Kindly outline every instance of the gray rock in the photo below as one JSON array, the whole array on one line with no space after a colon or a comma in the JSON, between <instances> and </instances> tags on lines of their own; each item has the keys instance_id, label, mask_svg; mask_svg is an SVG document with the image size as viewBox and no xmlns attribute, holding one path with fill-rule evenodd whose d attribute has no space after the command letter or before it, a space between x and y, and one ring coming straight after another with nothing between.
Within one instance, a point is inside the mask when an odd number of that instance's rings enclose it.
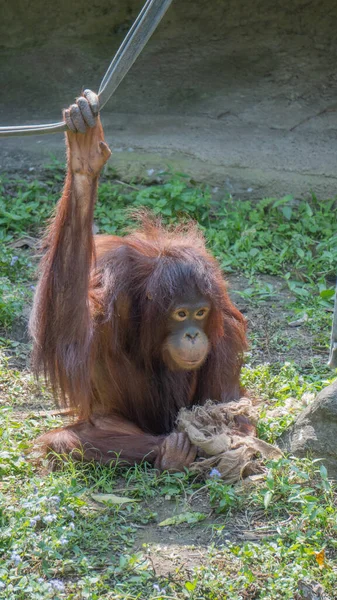
<instances>
[{"instance_id":1,"label":"gray rock","mask_svg":"<svg viewBox=\"0 0 337 600\"><path fill-rule=\"evenodd\" d=\"M330 600L329 596L325 593L323 587L319 583L315 582L306 582L302 580L298 582L298 589L301 595L300 597L304 600Z\"/></svg>"},{"instance_id":2,"label":"gray rock","mask_svg":"<svg viewBox=\"0 0 337 600\"><path fill-rule=\"evenodd\" d=\"M13 323L8 336L12 340L27 344L30 342L30 338L28 330L28 320L26 316L22 315L17 317L16 317Z\"/></svg>"},{"instance_id":3,"label":"gray rock","mask_svg":"<svg viewBox=\"0 0 337 600\"><path fill-rule=\"evenodd\" d=\"M337 379L335 382L321 391L317 396L313 403L304 410L299 416L292 427L283 434L277 442L280 448L298 457L311 456L314 458L321 458L328 471L330 477L337 479Z\"/></svg>"}]
</instances>

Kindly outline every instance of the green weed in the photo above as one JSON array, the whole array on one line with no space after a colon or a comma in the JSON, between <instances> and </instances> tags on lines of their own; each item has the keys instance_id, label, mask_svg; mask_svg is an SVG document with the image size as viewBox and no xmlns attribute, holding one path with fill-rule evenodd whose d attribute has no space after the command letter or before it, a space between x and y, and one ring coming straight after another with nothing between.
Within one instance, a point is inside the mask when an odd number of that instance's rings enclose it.
<instances>
[{"instance_id":1,"label":"green weed","mask_svg":"<svg viewBox=\"0 0 337 600\"><path fill-rule=\"evenodd\" d=\"M49 392L26 371L11 369L7 352L14 353L16 341L10 340L10 327L31 300L36 250L12 246L21 236L39 237L60 193L63 177L61 164L49 165L37 179L2 178L0 189L0 326L5 331L0 339L0 373L2 402L0 409L0 598L5 600L86 599L212 600L225 599L291 600L296 597L299 580L320 581L333 599L336 579L337 492L320 462L286 458L268 463L267 478L252 488L225 486L213 473L205 483L188 473L158 475L148 464L127 468L68 464L60 472L46 473L27 454L32 440L47 429L61 425L61 419L51 414L39 415L38 408L53 406ZM270 281L261 284L260 274L281 276L291 298L286 304L294 319L303 319L303 329L311 332L314 351L326 349L330 325L337 247L336 201L319 201L314 197L302 201L288 197L257 202L235 200L227 196L220 201L213 199L210 188L198 185L183 175L165 174L162 185L123 185L106 176L101 183L95 219L100 232L122 234L131 223L127 209L145 206L170 224L189 217L197 221L225 271L245 274L248 278L247 288L240 293L243 301L256 308L278 302L278 290ZM242 384L263 402L258 429L262 438L273 442L291 423L303 407L303 400L332 382L333 376L314 355L306 366L295 362L255 364L254 351L262 346L257 334L242 374ZM200 542L196 553L203 559L194 563L183 534L191 532L196 541L209 530L212 544ZM140 532L156 532L166 553L164 569L156 563L157 548L150 538L140 545ZM292 348L293 340L286 340L276 325L266 332L270 346ZM186 556L168 574L165 569L175 545ZM317 560L318 553L325 553L323 567ZM100 502L102 494L109 500Z\"/></svg>"}]
</instances>

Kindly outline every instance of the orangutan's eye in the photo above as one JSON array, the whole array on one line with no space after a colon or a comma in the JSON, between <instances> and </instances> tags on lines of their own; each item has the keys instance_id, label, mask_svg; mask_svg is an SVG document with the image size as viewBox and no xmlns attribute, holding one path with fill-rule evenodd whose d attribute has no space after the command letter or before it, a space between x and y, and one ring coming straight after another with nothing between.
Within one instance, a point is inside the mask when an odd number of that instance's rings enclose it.
<instances>
[{"instance_id":1,"label":"orangutan's eye","mask_svg":"<svg viewBox=\"0 0 337 600\"><path fill-rule=\"evenodd\" d=\"M195 318L200 320L204 318L208 313L209 312L208 308L201 308L203 309L199 309L195 314Z\"/></svg>"},{"instance_id":2,"label":"orangutan's eye","mask_svg":"<svg viewBox=\"0 0 337 600\"><path fill-rule=\"evenodd\" d=\"M187 317L187 312L184 310L178 310L174 313L173 317L175 320L180 321L184 321Z\"/></svg>"}]
</instances>

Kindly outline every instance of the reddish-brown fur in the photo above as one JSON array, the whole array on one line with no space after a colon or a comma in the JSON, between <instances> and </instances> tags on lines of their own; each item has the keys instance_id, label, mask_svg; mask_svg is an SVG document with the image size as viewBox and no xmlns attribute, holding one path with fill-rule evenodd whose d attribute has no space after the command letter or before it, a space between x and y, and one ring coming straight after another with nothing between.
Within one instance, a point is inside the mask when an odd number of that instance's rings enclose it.
<instances>
[{"instance_id":1,"label":"reddish-brown fur","mask_svg":"<svg viewBox=\"0 0 337 600\"><path fill-rule=\"evenodd\" d=\"M141 216L140 228L123 238L112 236L92 236L92 222L98 177L81 176L83 181L69 168L63 195L45 241L45 250L31 324L34 341L33 361L37 372L43 369L62 405L72 407L78 415L78 422L63 429L47 433L42 440L46 446L61 454L81 455L88 460L112 461L117 454L129 462L140 461L146 457L154 463L174 427L180 407L203 403L208 399L223 401L236 399L240 396L239 377L243 352L246 346L244 318L230 301L219 266L206 250L203 237L194 225L168 230L145 214ZM170 371L161 359L168 311L177 296L181 296L193 286L212 303L206 330L212 348L205 362L197 371Z\"/></svg>"}]
</instances>

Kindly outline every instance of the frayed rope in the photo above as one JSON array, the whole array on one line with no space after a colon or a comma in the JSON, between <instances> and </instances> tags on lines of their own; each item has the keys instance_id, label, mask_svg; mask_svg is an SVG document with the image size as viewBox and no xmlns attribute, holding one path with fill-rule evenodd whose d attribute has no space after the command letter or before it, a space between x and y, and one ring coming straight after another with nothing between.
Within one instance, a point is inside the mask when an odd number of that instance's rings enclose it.
<instances>
[{"instance_id":1,"label":"frayed rope","mask_svg":"<svg viewBox=\"0 0 337 600\"><path fill-rule=\"evenodd\" d=\"M191 470L207 478L211 469L215 469L226 484L232 484L249 476L265 472L264 459L278 459L282 457L282 452L274 446L256 437L255 424L258 416L257 411L249 398L243 397L239 401L222 404L215 403L209 400L202 406L195 406L191 409L184 408L179 411L177 422L178 431L186 432L192 444L198 447L198 460L192 464ZM251 424L245 427L246 431L240 431L240 418Z\"/></svg>"}]
</instances>

